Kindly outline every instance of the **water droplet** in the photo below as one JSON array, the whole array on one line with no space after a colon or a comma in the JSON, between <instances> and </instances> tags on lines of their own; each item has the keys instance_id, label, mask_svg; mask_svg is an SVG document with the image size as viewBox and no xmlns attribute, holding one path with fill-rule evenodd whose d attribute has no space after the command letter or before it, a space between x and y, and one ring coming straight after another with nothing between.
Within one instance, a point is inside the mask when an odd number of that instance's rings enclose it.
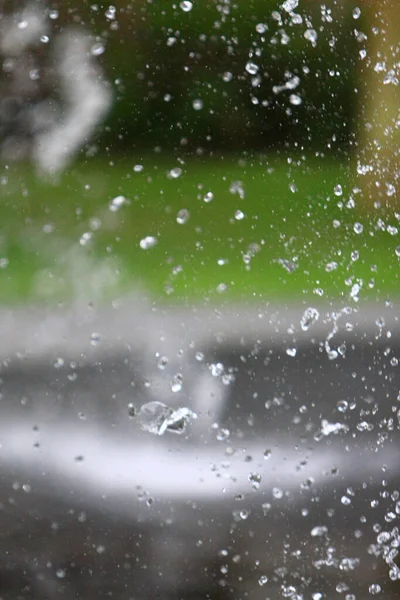
<instances>
[{"instance_id":1,"label":"water droplet","mask_svg":"<svg viewBox=\"0 0 400 600\"><path fill-rule=\"evenodd\" d=\"M311 42L313 46L314 47L315 47L317 42L318 36L317 32L315 29L309 28L304 33L304 38Z\"/></svg>"},{"instance_id":2,"label":"water droplet","mask_svg":"<svg viewBox=\"0 0 400 600\"><path fill-rule=\"evenodd\" d=\"M61 368L64 366L64 359L60 357L57 357L53 364L54 368L60 369Z\"/></svg>"},{"instance_id":3,"label":"water droplet","mask_svg":"<svg viewBox=\"0 0 400 600\"><path fill-rule=\"evenodd\" d=\"M191 1L187 0L183 0L179 5L182 11L186 12L190 12L191 11L193 7L193 3Z\"/></svg>"},{"instance_id":4,"label":"water droplet","mask_svg":"<svg viewBox=\"0 0 400 600\"><path fill-rule=\"evenodd\" d=\"M337 184L334 188L334 194L339 197L340 196L342 196L343 192L342 186L339 184Z\"/></svg>"},{"instance_id":5,"label":"water droplet","mask_svg":"<svg viewBox=\"0 0 400 600\"><path fill-rule=\"evenodd\" d=\"M105 12L105 15L108 20L114 20L116 16L116 10L115 6L111 5L110 5Z\"/></svg>"},{"instance_id":6,"label":"water droplet","mask_svg":"<svg viewBox=\"0 0 400 600\"><path fill-rule=\"evenodd\" d=\"M174 376L171 383L171 389L173 393L177 393L181 391L182 389L183 383L183 379L182 374L179 373L175 375Z\"/></svg>"},{"instance_id":7,"label":"water droplet","mask_svg":"<svg viewBox=\"0 0 400 600\"><path fill-rule=\"evenodd\" d=\"M182 169L178 167L175 167L169 171L168 176L170 178L175 179L180 177L182 173Z\"/></svg>"},{"instance_id":8,"label":"water droplet","mask_svg":"<svg viewBox=\"0 0 400 600\"><path fill-rule=\"evenodd\" d=\"M241 210L237 210L235 213L235 219L239 221L244 219L245 215Z\"/></svg>"},{"instance_id":9,"label":"water droplet","mask_svg":"<svg viewBox=\"0 0 400 600\"><path fill-rule=\"evenodd\" d=\"M259 69L258 65L251 61L248 61L245 67L245 69L248 73L252 75L256 75Z\"/></svg>"},{"instance_id":10,"label":"water droplet","mask_svg":"<svg viewBox=\"0 0 400 600\"><path fill-rule=\"evenodd\" d=\"M93 346L95 346L99 344L101 337L100 339L100 334L93 332L90 337L90 344Z\"/></svg>"},{"instance_id":11,"label":"water droplet","mask_svg":"<svg viewBox=\"0 0 400 600\"><path fill-rule=\"evenodd\" d=\"M345 495L341 497L341 503L346 506L350 505L351 504L351 500L347 495L346 497Z\"/></svg>"},{"instance_id":12,"label":"water droplet","mask_svg":"<svg viewBox=\"0 0 400 600\"><path fill-rule=\"evenodd\" d=\"M157 363L157 367L161 370L163 370L167 367L168 363L168 359L166 356L162 356L158 359Z\"/></svg>"},{"instance_id":13,"label":"water droplet","mask_svg":"<svg viewBox=\"0 0 400 600\"><path fill-rule=\"evenodd\" d=\"M281 8L287 12L291 12L298 7L299 4L299 0L286 0L281 6Z\"/></svg>"},{"instance_id":14,"label":"water droplet","mask_svg":"<svg viewBox=\"0 0 400 600\"><path fill-rule=\"evenodd\" d=\"M176 220L178 224L184 224L189 220L190 214L188 210L186 209L182 209L178 211L178 212Z\"/></svg>"},{"instance_id":15,"label":"water droplet","mask_svg":"<svg viewBox=\"0 0 400 600\"><path fill-rule=\"evenodd\" d=\"M203 198L204 202L209 203L214 199L214 194L210 191L206 193Z\"/></svg>"},{"instance_id":16,"label":"water droplet","mask_svg":"<svg viewBox=\"0 0 400 600\"><path fill-rule=\"evenodd\" d=\"M272 493L273 497L277 499L281 499L283 496L283 490L277 487L274 487L272 491Z\"/></svg>"},{"instance_id":17,"label":"water droplet","mask_svg":"<svg viewBox=\"0 0 400 600\"><path fill-rule=\"evenodd\" d=\"M125 204L127 200L124 196L120 195L112 199L109 205L109 210L112 212L116 212Z\"/></svg>"},{"instance_id":18,"label":"water droplet","mask_svg":"<svg viewBox=\"0 0 400 600\"><path fill-rule=\"evenodd\" d=\"M369 593L373 595L377 595L378 594L381 592L381 586L378 584L371 584L369 587Z\"/></svg>"},{"instance_id":19,"label":"water droplet","mask_svg":"<svg viewBox=\"0 0 400 600\"><path fill-rule=\"evenodd\" d=\"M324 535L328 532L328 528L325 526L315 526L311 531L311 536L314 537L320 537Z\"/></svg>"},{"instance_id":20,"label":"water droplet","mask_svg":"<svg viewBox=\"0 0 400 600\"><path fill-rule=\"evenodd\" d=\"M92 239L93 235L92 232L87 232L83 233L79 241L80 245L84 246L88 244L89 244Z\"/></svg>"},{"instance_id":21,"label":"water droplet","mask_svg":"<svg viewBox=\"0 0 400 600\"><path fill-rule=\"evenodd\" d=\"M295 357L297 352L297 349L295 348L289 348L285 351L287 352L285 353L291 357Z\"/></svg>"},{"instance_id":22,"label":"water droplet","mask_svg":"<svg viewBox=\"0 0 400 600\"><path fill-rule=\"evenodd\" d=\"M56 570L56 574L57 578L62 579L66 577L66 570L61 568Z\"/></svg>"},{"instance_id":23,"label":"water droplet","mask_svg":"<svg viewBox=\"0 0 400 600\"><path fill-rule=\"evenodd\" d=\"M359 19L361 15L361 9L359 7L355 7L353 10L352 15L355 20Z\"/></svg>"},{"instance_id":24,"label":"water droplet","mask_svg":"<svg viewBox=\"0 0 400 600\"><path fill-rule=\"evenodd\" d=\"M156 401L143 404L138 413L138 418L142 429L147 432L157 435L162 435L167 431L180 434L184 432L189 421L198 418L196 414L186 407L175 410L160 402Z\"/></svg>"},{"instance_id":25,"label":"water droplet","mask_svg":"<svg viewBox=\"0 0 400 600\"><path fill-rule=\"evenodd\" d=\"M300 324L303 331L307 331L311 325L315 323L319 318L319 312L316 308L310 307L308 307L304 312L301 319Z\"/></svg>"},{"instance_id":26,"label":"water droplet","mask_svg":"<svg viewBox=\"0 0 400 600\"><path fill-rule=\"evenodd\" d=\"M193 108L197 111L201 110L203 108L204 104L202 100L200 99L195 99L192 104Z\"/></svg>"},{"instance_id":27,"label":"water droplet","mask_svg":"<svg viewBox=\"0 0 400 600\"><path fill-rule=\"evenodd\" d=\"M225 428L220 428L217 430L217 434L216 437L218 441L226 441L230 436L230 430Z\"/></svg>"},{"instance_id":28,"label":"water droplet","mask_svg":"<svg viewBox=\"0 0 400 600\"><path fill-rule=\"evenodd\" d=\"M348 410L348 402L345 400L341 400L337 402L337 407L339 411L339 412L344 413Z\"/></svg>"},{"instance_id":29,"label":"water droplet","mask_svg":"<svg viewBox=\"0 0 400 600\"><path fill-rule=\"evenodd\" d=\"M357 234L361 234L363 230L363 225L361 223L357 222L356 222L353 227L354 232Z\"/></svg>"},{"instance_id":30,"label":"water droplet","mask_svg":"<svg viewBox=\"0 0 400 600\"><path fill-rule=\"evenodd\" d=\"M250 473L248 478L251 483L252 483L252 487L255 489L259 489L262 478L260 474L258 473Z\"/></svg>"},{"instance_id":31,"label":"water droplet","mask_svg":"<svg viewBox=\"0 0 400 600\"><path fill-rule=\"evenodd\" d=\"M261 575L258 581L258 582L260 586L264 586L268 581L268 577L265 575Z\"/></svg>"},{"instance_id":32,"label":"water droplet","mask_svg":"<svg viewBox=\"0 0 400 600\"><path fill-rule=\"evenodd\" d=\"M334 261L332 261L328 263L327 264L325 267L325 271L327 272L331 272L337 269L338 267L338 263Z\"/></svg>"},{"instance_id":33,"label":"water droplet","mask_svg":"<svg viewBox=\"0 0 400 600\"><path fill-rule=\"evenodd\" d=\"M105 50L105 45L102 43L100 42L96 42L98 43L93 44L90 51L92 56L99 56L103 54Z\"/></svg>"},{"instance_id":34,"label":"water droplet","mask_svg":"<svg viewBox=\"0 0 400 600\"><path fill-rule=\"evenodd\" d=\"M265 460L267 460L271 457L272 453L270 449L267 449L265 450L263 455Z\"/></svg>"},{"instance_id":35,"label":"water droplet","mask_svg":"<svg viewBox=\"0 0 400 600\"><path fill-rule=\"evenodd\" d=\"M291 273L295 271L298 267L298 265L293 261L286 259L278 259L278 263L288 272Z\"/></svg>"},{"instance_id":36,"label":"water droplet","mask_svg":"<svg viewBox=\"0 0 400 600\"><path fill-rule=\"evenodd\" d=\"M291 94L289 97L289 102L293 105L297 106L302 104L302 97L296 94Z\"/></svg>"},{"instance_id":37,"label":"water droplet","mask_svg":"<svg viewBox=\"0 0 400 600\"><path fill-rule=\"evenodd\" d=\"M256 29L257 33L261 34L265 33L268 29L268 26L264 23L259 23L256 25Z\"/></svg>"},{"instance_id":38,"label":"water droplet","mask_svg":"<svg viewBox=\"0 0 400 600\"><path fill-rule=\"evenodd\" d=\"M135 166L134 164L133 170L135 173L139 173L143 171L144 167L144 166L140 164L136 164Z\"/></svg>"},{"instance_id":39,"label":"water droplet","mask_svg":"<svg viewBox=\"0 0 400 600\"><path fill-rule=\"evenodd\" d=\"M153 236L147 236L141 240L139 244L141 249L146 250L153 248L157 243L157 238Z\"/></svg>"},{"instance_id":40,"label":"water droplet","mask_svg":"<svg viewBox=\"0 0 400 600\"><path fill-rule=\"evenodd\" d=\"M228 82L232 81L233 77L232 73L228 71L227 71L223 73L222 78L224 82Z\"/></svg>"},{"instance_id":41,"label":"water droplet","mask_svg":"<svg viewBox=\"0 0 400 600\"><path fill-rule=\"evenodd\" d=\"M219 363L214 363L210 364L209 368L213 377L217 377L221 376L224 372L224 366L222 363L218 362Z\"/></svg>"},{"instance_id":42,"label":"water droplet","mask_svg":"<svg viewBox=\"0 0 400 600\"><path fill-rule=\"evenodd\" d=\"M133 403L129 403L128 406L128 414L129 418L134 418L136 415L136 409Z\"/></svg>"}]
</instances>

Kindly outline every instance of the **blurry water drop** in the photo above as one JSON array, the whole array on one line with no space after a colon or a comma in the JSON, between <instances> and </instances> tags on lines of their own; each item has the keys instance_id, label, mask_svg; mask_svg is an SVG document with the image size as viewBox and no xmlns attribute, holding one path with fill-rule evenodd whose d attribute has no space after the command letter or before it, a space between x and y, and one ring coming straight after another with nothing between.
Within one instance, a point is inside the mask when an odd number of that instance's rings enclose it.
<instances>
[{"instance_id":1,"label":"blurry water drop","mask_svg":"<svg viewBox=\"0 0 400 600\"><path fill-rule=\"evenodd\" d=\"M259 489L262 478L260 474L258 473L250 473L249 477L248 478L251 483L252 483L252 487L255 489Z\"/></svg>"},{"instance_id":2,"label":"blurry water drop","mask_svg":"<svg viewBox=\"0 0 400 600\"><path fill-rule=\"evenodd\" d=\"M200 99L195 99L192 104L193 108L197 111L201 110L203 108L204 104L202 100Z\"/></svg>"},{"instance_id":3,"label":"blurry water drop","mask_svg":"<svg viewBox=\"0 0 400 600\"><path fill-rule=\"evenodd\" d=\"M268 27L266 24L262 23L258 23L256 26L256 29L257 33L261 34L265 33L268 29Z\"/></svg>"},{"instance_id":4,"label":"blurry water drop","mask_svg":"<svg viewBox=\"0 0 400 600\"><path fill-rule=\"evenodd\" d=\"M230 436L230 430L225 428L219 428L217 431L217 433L216 437L218 441L226 441Z\"/></svg>"},{"instance_id":5,"label":"blurry water drop","mask_svg":"<svg viewBox=\"0 0 400 600\"><path fill-rule=\"evenodd\" d=\"M355 7L353 10L352 15L355 20L359 19L361 15L361 9L359 7Z\"/></svg>"},{"instance_id":6,"label":"blurry water drop","mask_svg":"<svg viewBox=\"0 0 400 600\"><path fill-rule=\"evenodd\" d=\"M320 537L324 535L328 532L328 528L325 526L315 526L311 531L311 536L314 537Z\"/></svg>"},{"instance_id":7,"label":"blurry water drop","mask_svg":"<svg viewBox=\"0 0 400 600\"><path fill-rule=\"evenodd\" d=\"M337 184L334 188L334 194L339 197L340 195L341 197L343 193L342 186L340 184Z\"/></svg>"},{"instance_id":8,"label":"blurry water drop","mask_svg":"<svg viewBox=\"0 0 400 600\"><path fill-rule=\"evenodd\" d=\"M395 252L396 256L400 258L400 246L397 246L395 250Z\"/></svg>"},{"instance_id":9,"label":"blurry water drop","mask_svg":"<svg viewBox=\"0 0 400 600\"><path fill-rule=\"evenodd\" d=\"M357 222L356 222L353 227L354 232L357 234L361 234L363 230L363 225L361 223Z\"/></svg>"},{"instance_id":10,"label":"blurry water drop","mask_svg":"<svg viewBox=\"0 0 400 600\"><path fill-rule=\"evenodd\" d=\"M261 575L258 581L258 582L260 586L264 586L268 581L268 577L265 575Z\"/></svg>"},{"instance_id":11,"label":"blurry water drop","mask_svg":"<svg viewBox=\"0 0 400 600\"><path fill-rule=\"evenodd\" d=\"M91 232L86 232L84 233L83 233L79 241L80 245L84 246L88 244L91 240L93 235Z\"/></svg>"},{"instance_id":12,"label":"blurry water drop","mask_svg":"<svg viewBox=\"0 0 400 600\"><path fill-rule=\"evenodd\" d=\"M224 82L230 82L232 80L233 76L231 72L227 71L223 73L222 78Z\"/></svg>"},{"instance_id":13,"label":"blurry water drop","mask_svg":"<svg viewBox=\"0 0 400 600\"><path fill-rule=\"evenodd\" d=\"M308 307L304 312L302 316L300 324L303 331L307 331L311 325L315 323L319 318L319 312L316 308L310 307Z\"/></svg>"},{"instance_id":14,"label":"blurry water drop","mask_svg":"<svg viewBox=\"0 0 400 600\"><path fill-rule=\"evenodd\" d=\"M124 196L120 195L112 199L109 205L109 210L113 212L117 212L126 202L126 198Z\"/></svg>"},{"instance_id":15,"label":"blurry water drop","mask_svg":"<svg viewBox=\"0 0 400 600\"><path fill-rule=\"evenodd\" d=\"M377 595L378 594L381 592L381 586L378 584L371 584L369 587L369 593L373 595Z\"/></svg>"},{"instance_id":16,"label":"blurry water drop","mask_svg":"<svg viewBox=\"0 0 400 600\"><path fill-rule=\"evenodd\" d=\"M142 429L147 432L157 435L162 435L167 431L180 434L184 432L189 421L197 418L197 415L187 408L181 408L174 410L161 402L155 401L143 404L138 413L138 418Z\"/></svg>"},{"instance_id":17,"label":"blurry water drop","mask_svg":"<svg viewBox=\"0 0 400 600\"><path fill-rule=\"evenodd\" d=\"M209 203L214 199L214 194L210 191L206 193L203 198L204 202Z\"/></svg>"},{"instance_id":18,"label":"blurry water drop","mask_svg":"<svg viewBox=\"0 0 400 600\"><path fill-rule=\"evenodd\" d=\"M173 393L177 393L181 391L182 389L183 383L183 379L182 375L179 373L173 377L171 384L171 389Z\"/></svg>"},{"instance_id":19,"label":"blurry water drop","mask_svg":"<svg viewBox=\"0 0 400 600\"><path fill-rule=\"evenodd\" d=\"M90 344L93 346L95 346L99 344L100 340L100 336L98 333L94 332L93 332L90 337Z\"/></svg>"},{"instance_id":20,"label":"blurry water drop","mask_svg":"<svg viewBox=\"0 0 400 600\"><path fill-rule=\"evenodd\" d=\"M294 348L289 348L286 350L286 354L290 356L291 357L295 357L297 352L296 348L292 347Z\"/></svg>"},{"instance_id":21,"label":"blurry water drop","mask_svg":"<svg viewBox=\"0 0 400 600\"><path fill-rule=\"evenodd\" d=\"M180 177L182 173L182 169L178 167L174 167L176 168L171 169L168 174L169 178L175 179Z\"/></svg>"},{"instance_id":22,"label":"blurry water drop","mask_svg":"<svg viewBox=\"0 0 400 600\"><path fill-rule=\"evenodd\" d=\"M235 213L235 219L239 221L244 219L245 215L244 214L241 210L237 210Z\"/></svg>"},{"instance_id":23,"label":"blurry water drop","mask_svg":"<svg viewBox=\"0 0 400 600\"><path fill-rule=\"evenodd\" d=\"M287 12L291 12L298 7L299 1L300 0L285 0L285 1L281 6L281 8L285 10Z\"/></svg>"},{"instance_id":24,"label":"blurry water drop","mask_svg":"<svg viewBox=\"0 0 400 600\"><path fill-rule=\"evenodd\" d=\"M114 20L116 16L116 10L115 6L111 5L110 5L105 12L105 15L108 20Z\"/></svg>"},{"instance_id":25,"label":"blurry water drop","mask_svg":"<svg viewBox=\"0 0 400 600\"><path fill-rule=\"evenodd\" d=\"M190 214L188 210L186 209L182 209L178 211L178 212L176 220L178 224L184 224L189 220Z\"/></svg>"},{"instance_id":26,"label":"blurry water drop","mask_svg":"<svg viewBox=\"0 0 400 600\"><path fill-rule=\"evenodd\" d=\"M265 460L267 460L271 457L272 453L270 449L267 449L265 450L263 455Z\"/></svg>"},{"instance_id":27,"label":"blurry water drop","mask_svg":"<svg viewBox=\"0 0 400 600\"><path fill-rule=\"evenodd\" d=\"M190 12L191 11L193 7L193 3L191 1L187 0L182 0L179 5L182 11L186 12Z\"/></svg>"},{"instance_id":28,"label":"blurry water drop","mask_svg":"<svg viewBox=\"0 0 400 600\"><path fill-rule=\"evenodd\" d=\"M157 366L160 370L164 370L167 366L168 362L168 358L166 356L162 356L158 359Z\"/></svg>"},{"instance_id":29,"label":"blurry water drop","mask_svg":"<svg viewBox=\"0 0 400 600\"><path fill-rule=\"evenodd\" d=\"M256 75L259 69L258 65L251 61L248 61L245 67L245 69L248 73L252 75Z\"/></svg>"},{"instance_id":30,"label":"blurry water drop","mask_svg":"<svg viewBox=\"0 0 400 600\"><path fill-rule=\"evenodd\" d=\"M93 44L90 51L93 57L94 56L99 56L103 54L105 50L105 47L103 43L98 42L94 44Z\"/></svg>"},{"instance_id":31,"label":"blurry water drop","mask_svg":"<svg viewBox=\"0 0 400 600\"><path fill-rule=\"evenodd\" d=\"M318 36L317 31L314 29L310 28L306 30L304 34L304 38L311 42L313 46L314 47L315 47L317 42Z\"/></svg>"},{"instance_id":32,"label":"blurry water drop","mask_svg":"<svg viewBox=\"0 0 400 600\"><path fill-rule=\"evenodd\" d=\"M289 97L289 102L293 105L297 106L302 104L302 97L296 94L291 94Z\"/></svg>"},{"instance_id":33,"label":"blurry water drop","mask_svg":"<svg viewBox=\"0 0 400 600\"><path fill-rule=\"evenodd\" d=\"M298 267L298 265L293 261L286 259L278 259L278 263L288 272L291 273L295 271Z\"/></svg>"},{"instance_id":34,"label":"blurry water drop","mask_svg":"<svg viewBox=\"0 0 400 600\"><path fill-rule=\"evenodd\" d=\"M57 578L62 579L66 577L66 570L61 568L56 570L56 574Z\"/></svg>"},{"instance_id":35,"label":"blurry water drop","mask_svg":"<svg viewBox=\"0 0 400 600\"><path fill-rule=\"evenodd\" d=\"M157 243L157 238L153 236L147 236L141 240L139 244L141 249L147 250L154 247Z\"/></svg>"},{"instance_id":36,"label":"blurry water drop","mask_svg":"<svg viewBox=\"0 0 400 600\"><path fill-rule=\"evenodd\" d=\"M128 405L128 414L129 418L134 418L136 415L136 410L134 404L130 403Z\"/></svg>"},{"instance_id":37,"label":"blurry water drop","mask_svg":"<svg viewBox=\"0 0 400 600\"><path fill-rule=\"evenodd\" d=\"M345 400L341 400L337 402L337 405L339 412L344 413L348 410L348 402Z\"/></svg>"}]
</instances>

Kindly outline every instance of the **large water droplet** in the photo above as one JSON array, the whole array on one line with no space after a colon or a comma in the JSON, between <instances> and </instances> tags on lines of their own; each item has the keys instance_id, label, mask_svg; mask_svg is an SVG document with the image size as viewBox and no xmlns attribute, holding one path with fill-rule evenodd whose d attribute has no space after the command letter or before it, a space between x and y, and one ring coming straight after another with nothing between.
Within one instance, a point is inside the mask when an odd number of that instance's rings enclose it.
<instances>
[{"instance_id":1,"label":"large water droplet","mask_svg":"<svg viewBox=\"0 0 400 600\"><path fill-rule=\"evenodd\" d=\"M188 210L186 209L182 209L178 211L178 212L176 220L178 224L185 224L188 220L190 216L190 214Z\"/></svg>"},{"instance_id":2,"label":"large water droplet","mask_svg":"<svg viewBox=\"0 0 400 600\"><path fill-rule=\"evenodd\" d=\"M113 212L117 212L127 201L127 200L124 196L120 195L112 199L109 205L109 210Z\"/></svg>"},{"instance_id":3,"label":"large water droplet","mask_svg":"<svg viewBox=\"0 0 400 600\"><path fill-rule=\"evenodd\" d=\"M138 413L138 418L142 429L147 432L157 435L162 435L167 431L180 434L184 432L189 421L198 418L196 414L186 407L175 410L160 402L156 401L143 404Z\"/></svg>"},{"instance_id":4,"label":"large water droplet","mask_svg":"<svg viewBox=\"0 0 400 600\"><path fill-rule=\"evenodd\" d=\"M190 12L191 11L193 7L193 3L191 1L187 0L183 0L179 5L182 11L186 12Z\"/></svg>"},{"instance_id":5,"label":"large water droplet","mask_svg":"<svg viewBox=\"0 0 400 600\"><path fill-rule=\"evenodd\" d=\"M141 249L146 250L147 250L154 247L157 243L157 238L153 236L146 236L145 238L141 239L139 244Z\"/></svg>"},{"instance_id":6,"label":"large water droplet","mask_svg":"<svg viewBox=\"0 0 400 600\"><path fill-rule=\"evenodd\" d=\"M248 61L246 64L245 69L248 73L252 75L256 75L259 69L258 65L251 61Z\"/></svg>"},{"instance_id":7,"label":"large water droplet","mask_svg":"<svg viewBox=\"0 0 400 600\"><path fill-rule=\"evenodd\" d=\"M316 308L310 307L308 307L304 312L302 316L300 324L303 331L307 331L311 325L315 323L319 318L319 312Z\"/></svg>"}]
</instances>

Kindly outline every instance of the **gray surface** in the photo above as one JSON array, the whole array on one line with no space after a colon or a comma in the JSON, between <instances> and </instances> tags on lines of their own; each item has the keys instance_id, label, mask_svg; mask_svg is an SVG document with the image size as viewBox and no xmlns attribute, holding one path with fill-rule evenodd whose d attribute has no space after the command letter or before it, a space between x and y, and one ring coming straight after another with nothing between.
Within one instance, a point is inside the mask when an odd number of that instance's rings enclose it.
<instances>
[{"instance_id":1,"label":"gray surface","mask_svg":"<svg viewBox=\"0 0 400 600\"><path fill-rule=\"evenodd\" d=\"M251 598L282 597L282 586L293 585L309 599L314 592L323 591L327 597L345 597L334 589L342 581L357 598L368 597L368 585L387 581L388 566L369 552L371 543L376 543L377 527L392 529L384 517L396 505L389 495L399 488L398 369L390 360L399 355L399 331L395 307L367 308L332 319L332 310L321 310L320 320L303 333L299 325L303 309L231 310L177 313L148 310L127 300L109 311L81 307L54 315L10 312L0 318L3 361L0 435L1 477L3 581L7 578L0 595L12 598L24 572L35 592L24 591L21 597L59 597L63 588L67 597L108 597L110 592L121 598L168 598L241 597L247 592ZM128 418L128 402L137 405L156 398L174 406L189 406L200 415L184 436L165 435L159 438L141 431L135 419ZM346 355L330 361L324 344L336 318L338 331L329 343L333 349L346 342ZM211 374L209 364L219 362L234 380L227 385ZM179 371L183 376L183 390L176 395L170 391L171 377ZM346 426L335 433L319 435L324 420ZM157 368L157 352L170 358L164 372ZM261 474L260 489L252 489L249 473ZM346 399L355 406L341 414L336 403ZM322 537L310 535L313 527L324 525L328 530ZM354 489L350 506L340 502L350 486ZM216 439L220 428L230 429L225 441ZM385 584L385 598L394 593L394 584ZM55 571L66 566L66 578L58 579ZM90 342L93 331L101 336L95 347ZM371 424L371 431L359 430L361 421ZM262 587L257 581L264 573L270 580ZM350 571L345 558L358 558ZM296 357L288 356L286 349L296 346ZM194 357L199 350L206 355L201 363ZM250 511L246 520L237 515L240 510ZM282 490L282 498L274 497L273 488ZM264 460L264 450L271 449L271 458ZM227 574L219 569L228 564Z\"/></svg>"}]
</instances>

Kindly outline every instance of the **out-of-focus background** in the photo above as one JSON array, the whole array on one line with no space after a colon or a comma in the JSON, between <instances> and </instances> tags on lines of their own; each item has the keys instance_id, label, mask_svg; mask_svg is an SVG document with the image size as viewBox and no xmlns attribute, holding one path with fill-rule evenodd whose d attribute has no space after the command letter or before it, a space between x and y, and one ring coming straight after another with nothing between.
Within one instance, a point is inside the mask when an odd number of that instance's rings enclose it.
<instances>
[{"instance_id":1,"label":"out-of-focus background","mask_svg":"<svg viewBox=\"0 0 400 600\"><path fill-rule=\"evenodd\" d=\"M400 17L398 1L248 0L219 0L170 2L135 0L110 4L76 1L66 2L2 2L0 25L1 78L0 93L1 184L0 301L4 303L67 301L80 296L95 301L139 289L162 303L214 303L258 300L327 301L343 297L352 302L381 299L396 292L398 286L399 242L398 144L399 70L398 24Z\"/></svg>"}]
</instances>

